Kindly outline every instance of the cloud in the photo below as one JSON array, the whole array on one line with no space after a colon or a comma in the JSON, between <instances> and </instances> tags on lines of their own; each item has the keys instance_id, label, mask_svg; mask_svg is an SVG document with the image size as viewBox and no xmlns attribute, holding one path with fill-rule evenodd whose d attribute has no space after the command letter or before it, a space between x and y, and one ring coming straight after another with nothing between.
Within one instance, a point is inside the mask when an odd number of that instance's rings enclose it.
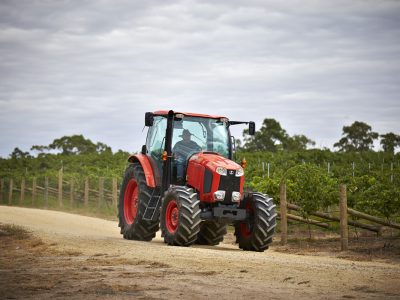
<instances>
[{"instance_id":1,"label":"cloud","mask_svg":"<svg viewBox=\"0 0 400 300\"><path fill-rule=\"evenodd\" d=\"M0 6L0 73L2 79L0 83L0 156L7 156L15 146L28 150L32 144L48 144L55 138L68 134L82 133L93 140L105 142L115 149L138 150L146 137L142 133L144 112L160 109L169 109L226 115L232 119L255 120L259 126L266 117L275 117L290 134L305 134L322 146L330 146L340 138L342 126L357 120L366 122L379 132L400 132L399 116L400 72L400 23L399 19L400 3L396 1L286 1L144 1L85 1L1 1ZM234 135L241 136L241 129L234 129Z\"/></svg>"}]
</instances>

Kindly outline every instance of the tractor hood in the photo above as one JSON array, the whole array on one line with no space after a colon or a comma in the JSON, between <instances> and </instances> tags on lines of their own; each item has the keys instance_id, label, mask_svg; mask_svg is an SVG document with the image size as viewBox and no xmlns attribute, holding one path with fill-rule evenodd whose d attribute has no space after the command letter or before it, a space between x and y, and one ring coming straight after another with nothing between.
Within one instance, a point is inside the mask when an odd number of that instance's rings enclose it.
<instances>
[{"instance_id":1,"label":"tractor hood","mask_svg":"<svg viewBox=\"0 0 400 300\"><path fill-rule=\"evenodd\" d=\"M222 167L227 169L228 170L237 170L241 168L242 167L238 164L214 152L201 152L196 154L195 154L188 160L191 161L189 162L194 161L203 166L213 171L218 167Z\"/></svg>"}]
</instances>

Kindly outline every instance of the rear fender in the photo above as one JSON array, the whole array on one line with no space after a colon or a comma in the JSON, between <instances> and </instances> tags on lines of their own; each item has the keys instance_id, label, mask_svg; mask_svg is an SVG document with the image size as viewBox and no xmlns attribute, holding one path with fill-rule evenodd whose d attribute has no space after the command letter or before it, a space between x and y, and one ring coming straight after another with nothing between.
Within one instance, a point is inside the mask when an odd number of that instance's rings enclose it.
<instances>
[{"instance_id":1,"label":"rear fender","mask_svg":"<svg viewBox=\"0 0 400 300\"><path fill-rule=\"evenodd\" d=\"M143 168L147 186L154 188L156 187L154 173L149 159L146 155L142 154L135 154L129 156L128 161L132 163L135 162L139 162Z\"/></svg>"}]
</instances>

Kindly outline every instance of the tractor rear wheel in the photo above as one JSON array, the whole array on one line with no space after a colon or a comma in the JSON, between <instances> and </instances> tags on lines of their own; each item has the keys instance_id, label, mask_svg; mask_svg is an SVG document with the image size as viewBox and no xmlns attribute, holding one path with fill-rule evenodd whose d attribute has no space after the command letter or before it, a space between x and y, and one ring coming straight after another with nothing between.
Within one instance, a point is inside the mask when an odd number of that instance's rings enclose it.
<instances>
[{"instance_id":1,"label":"tractor rear wheel","mask_svg":"<svg viewBox=\"0 0 400 300\"><path fill-rule=\"evenodd\" d=\"M198 235L197 243L203 245L218 245L219 243L223 241L225 233L226 234L227 233L226 224L222 224L216 221L205 221L200 224L200 231Z\"/></svg>"},{"instance_id":2,"label":"tractor rear wheel","mask_svg":"<svg viewBox=\"0 0 400 300\"><path fill-rule=\"evenodd\" d=\"M241 207L246 209L248 217L246 221L235 223L235 230L236 242L239 243L239 248L244 250L257 251L261 252L267 249L272 242L272 238L276 225L276 219L277 215L275 209L276 206L273 204L272 199L260 193L252 193L247 196L241 204Z\"/></svg>"},{"instance_id":3,"label":"tractor rear wheel","mask_svg":"<svg viewBox=\"0 0 400 300\"><path fill-rule=\"evenodd\" d=\"M143 219L144 213L150 201L153 190L147 186L143 169L140 163L135 162L129 165L126 169L120 192L118 207L119 226L121 229L121 233L125 239L133 240L150 241L154 238L156 233L159 229L159 221L148 221Z\"/></svg>"},{"instance_id":4,"label":"tractor rear wheel","mask_svg":"<svg viewBox=\"0 0 400 300\"><path fill-rule=\"evenodd\" d=\"M165 193L161 210L161 228L165 243L169 245L185 246L189 246L195 243L197 239L197 235L200 230L200 214L199 201L196 194L193 189L182 186L176 186L171 188Z\"/></svg>"}]
</instances>

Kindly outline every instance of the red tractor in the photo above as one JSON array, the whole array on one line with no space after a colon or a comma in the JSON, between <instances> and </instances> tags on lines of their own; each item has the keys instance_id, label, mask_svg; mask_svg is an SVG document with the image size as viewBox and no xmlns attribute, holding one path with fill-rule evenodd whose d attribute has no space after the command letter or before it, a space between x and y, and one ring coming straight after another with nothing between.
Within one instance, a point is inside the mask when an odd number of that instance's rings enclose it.
<instances>
[{"instance_id":1,"label":"red tractor","mask_svg":"<svg viewBox=\"0 0 400 300\"><path fill-rule=\"evenodd\" d=\"M272 241L277 216L272 198L257 192L243 192L245 160L240 165L232 160L234 148L234 139L230 132L230 126L240 124L249 124L249 135L255 135L255 122L230 121L226 117L176 112L170 110L145 113L145 125L149 127L146 143L139 154L131 155L128 160L130 164L126 170L121 189L118 208L119 212L119 225L124 238L145 241L151 241L160 227L165 241L168 245L189 246L193 244L216 245L222 241L228 224L234 224L236 240L242 250L265 251Z\"/></svg>"}]
</instances>

